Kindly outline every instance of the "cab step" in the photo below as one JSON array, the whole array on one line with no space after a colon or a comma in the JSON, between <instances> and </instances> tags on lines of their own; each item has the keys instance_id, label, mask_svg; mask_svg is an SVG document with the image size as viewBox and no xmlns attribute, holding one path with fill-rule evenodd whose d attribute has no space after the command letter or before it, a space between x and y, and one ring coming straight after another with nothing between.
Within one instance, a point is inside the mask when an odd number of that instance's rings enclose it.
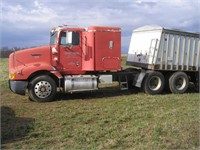
<instances>
[{"instance_id":1,"label":"cab step","mask_svg":"<svg viewBox=\"0 0 200 150\"><path fill-rule=\"evenodd\" d=\"M128 79L127 75L120 75L119 78L119 85L121 90L128 90Z\"/></svg>"}]
</instances>

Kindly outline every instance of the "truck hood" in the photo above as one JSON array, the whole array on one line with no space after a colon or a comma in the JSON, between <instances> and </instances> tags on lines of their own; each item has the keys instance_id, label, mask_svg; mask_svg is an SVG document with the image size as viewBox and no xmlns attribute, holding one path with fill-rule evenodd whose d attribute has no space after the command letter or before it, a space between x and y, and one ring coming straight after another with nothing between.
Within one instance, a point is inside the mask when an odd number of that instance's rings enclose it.
<instances>
[{"instance_id":1,"label":"truck hood","mask_svg":"<svg viewBox=\"0 0 200 150\"><path fill-rule=\"evenodd\" d=\"M18 51L11 54L9 58L9 64L11 68L15 67L24 66L29 66L31 64L38 64L42 62L45 62L50 63L50 46L42 46L40 47L30 48Z\"/></svg>"},{"instance_id":2,"label":"truck hood","mask_svg":"<svg viewBox=\"0 0 200 150\"><path fill-rule=\"evenodd\" d=\"M26 55L38 53L42 54L43 53L50 50L50 46L42 46L38 47L30 48L21 50L14 52L17 53L15 54L19 56L20 55Z\"/></svg>"}]
</instances>

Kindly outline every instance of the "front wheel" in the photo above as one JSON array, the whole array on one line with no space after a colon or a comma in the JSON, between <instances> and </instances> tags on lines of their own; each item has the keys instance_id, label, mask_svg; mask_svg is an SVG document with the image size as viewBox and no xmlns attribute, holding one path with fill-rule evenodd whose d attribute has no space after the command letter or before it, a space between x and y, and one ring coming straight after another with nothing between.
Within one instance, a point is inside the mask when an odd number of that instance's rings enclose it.
<instances>
[{"instance_id":1,"label":"front wheel","mask_svg":"<svg viewBox=\"0 0 200 150\"><path fill-rule=\"evenodd\" d=\"M148 71L146 75L143 82L143 88L145 93L150 94L159 94L163 91L165 83L165 79L162 73L161 73L157 71Z\"/></svg>"},{"instance_id":2,"label":"front wheel","mask_svg":"<svg viewBox=\"0 0 200 150\"><path fill-rule=\"evenodd\" d=\"M39 76L35 78L29 83L28 91L29 95L29 98L34 101L41 102L48 102L53 101L56 95L57 90L57 86L55 82L51 77L46 75L41 75L43 76Z\"/></svg>"}]
</instances>

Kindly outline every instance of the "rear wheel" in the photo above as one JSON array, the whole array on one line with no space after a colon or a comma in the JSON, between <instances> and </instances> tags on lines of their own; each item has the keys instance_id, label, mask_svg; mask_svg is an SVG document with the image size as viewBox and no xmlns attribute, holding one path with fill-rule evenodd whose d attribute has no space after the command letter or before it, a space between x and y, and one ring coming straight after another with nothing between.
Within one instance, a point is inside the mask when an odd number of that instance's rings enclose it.
<instances>
[{"instance_id":1,"label":"rear wheel","mask_svg":"<svg viewBox=\"0 0 200 150\"><path fill-rule=\"evenodd\" d=\"M189 80L187 74L183 72L176 72L174 73L173 73L169 79L169 83L170 91L175 94L181 94L185 92L188 88L189 84Z\"/></svg>"},{"instance_id":2,"label":"rear wheel","mask_svg":"<svg viewBox=\"0 0 200 150\"><path fill-rule=\"evenodd\" d=\"M57 87L55 81L50 77L46 75L42 75L44 76L39 76L33 79L29 84L28 92L29 94L29 98L34 101L41 102L48 102L53 101L56 95L57 89Z\"/></svg>"},{"instance_id":3,"label":"rear wheel","mask_svg":"<svg viewBox=\"0 0 200 150\"><path fill-rule=\"evenodd\" d=\"M143 86L144 92L148 94L159 94L163 91L165 83L165 79L162 73L155 71L149 71L151 72L147 72L145 79L144 77Z\"/></svg>"}]
</instances>

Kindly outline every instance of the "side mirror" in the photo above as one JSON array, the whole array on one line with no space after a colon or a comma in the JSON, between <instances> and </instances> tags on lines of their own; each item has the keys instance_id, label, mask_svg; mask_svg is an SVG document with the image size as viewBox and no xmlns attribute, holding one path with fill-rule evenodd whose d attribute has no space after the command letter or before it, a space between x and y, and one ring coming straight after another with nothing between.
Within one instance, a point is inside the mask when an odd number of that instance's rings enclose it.
<instances>
[{"instance_id":1,"label":"side mirror","mask_svg":"<svg viewBox=\"0 0 200 150\"><path fill-rule=\"evenodd\" d=\"M72 47L72 33L73 32L69 31L67 32L66 33L66 43L65 47L67 47L71 49Z\"/></svg>"},{"instance_id":2,"label":"side mirror","mask_svg":"<svg viewBox=\"0 0 200 150\"><path fill-rule=\"evenodd\" d=\"M66 33L66 44L68 45L72 45L72 32L70 31Z\"/></svg>"}]
</instances>

